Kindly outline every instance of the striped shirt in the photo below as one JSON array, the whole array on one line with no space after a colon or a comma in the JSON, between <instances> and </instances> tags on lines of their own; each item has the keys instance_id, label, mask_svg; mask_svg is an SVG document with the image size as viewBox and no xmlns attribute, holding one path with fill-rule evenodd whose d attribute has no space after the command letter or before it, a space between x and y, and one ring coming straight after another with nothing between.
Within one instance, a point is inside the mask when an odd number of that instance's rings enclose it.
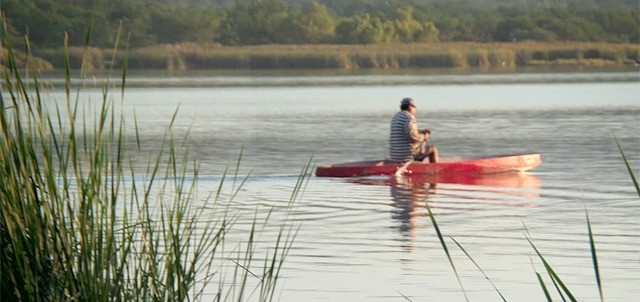
<instances>
[{"instance_id":1,"label":"striped shirt","mask_svg":"<svg viewBox=\"0 0 640 302\"><path fill-rule=\"evenodd\" d=\"M404 162L411 160L421 152L421 145L424 140L424 136L419 132L415 118L412 114L405 110L401 110L392 119L390 127L389 150L390 159L393 161Z\"/></svg>"}]
</instances>

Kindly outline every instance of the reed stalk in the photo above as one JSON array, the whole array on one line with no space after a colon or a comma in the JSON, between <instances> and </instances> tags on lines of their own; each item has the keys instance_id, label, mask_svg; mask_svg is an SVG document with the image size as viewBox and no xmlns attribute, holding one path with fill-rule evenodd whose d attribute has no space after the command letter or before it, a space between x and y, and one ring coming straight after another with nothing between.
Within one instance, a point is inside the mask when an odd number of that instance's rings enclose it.
<instances>
[{"instance_id":1,"label":"reed stalk","mask_svg":"<svg viewBox=\"0 0 640 302\"><path fill-rule=\"evenodd\" d=\"M449 262L453 270L466 301L469 301L468 297L465 290L463 286L459 275L456 268L449 251L447 247L446 243L435 218L428 203L425 200L425 206L428 211L431 221L437 234L439 240L445 252Z\"/></svg>"},{"instance_id":2,"label":"reed stalk","mask_svg":"<svg viewBox=\"0 0 640 302\"><path fill-rule=\"evenodd\" d=\"M493 282L479 265L473 258L462 246L459 242L452 237L450 237L454 242L465 254L476 267L483 275L487 281L489 281L492 286L494 289L499 295L502 300L502 301L506 302L507 300L506 299Z\"/></svg>"},{"instance_id":3,"label":"reed stalk","mask_svg":"<svg viewBox=\"0 0 640 302\"><path fill-rule=\"evenodd\" d=\"M563 301L578 301L575 297L533 242L526 225L523 224L525 231L525 237L528 242L542 262L558 294ZM604 301L603 287L594 236L592 229L591 221L587 210L585 209L586 222L588 234L590 250L597 287L600 301ZM459 276L442 235L442 234L429 205L425 202L429 215L438 237L457 278L463 292L466 295ZM640 188L634 172L620 142L617 137L613 134L616 143L636 190L640 197ZM498 293L504 302L506 299L482 269L460 243L453 238L451 238L464 253L491 284ZM543 291L546 300L550 302L553 301L550 292L541 275L536 271L536 277Z\"/></svg>"},{"instance_id":4,"label":"reed stalk","mask_svg":"<svg viewBox=\"0 0 640 302\"><path fill-rule=\"evenodd\" d=\"M536 276L542 289L546 299L546 301L551 302L553 301L549 292L547 288L541 275L536 270Z\"/></svg>"},{"instance_id":5,"label":"reed stalk","mask_svg":"<svg viewBox=\"0 0 640 302\"><path fill-rule=\"evenodd\" d=\"M600 301L604 301L603 289L598 262L596 250L595 243L588 211L585 209L586 220L587 224L590 247L594 271L599 293Z\"/></svg>"},{"instance_id":6,"label":"reed stalk","mask_svg":"<svg viewBox=\"0 0 640 302\"><path fill-rule=\"evenodd\" d=\"M199 164L191 158L189 149L178 148L172 129L174 116L166 132L161 146L148 165L147 174L141 175L135 168L131 150L126 147L130 140L125 118L114 109L107 84L103 87L102 99L93 122L89 122L92 113L80 111L79 100L80 88L72 94L70 50L65 46L65 78L66 106L52 108L43 96L36 72L33 72L33 87L27 87L9 39L3 41L8 55L1 60L5 67L2 71L3 83L0 99L0 298L8 301L195 301L204 299L205 288L210 286L213 277L221 274L215 262L226 258L222 248L229 231L238 218L226 212L220 213L216 204L221 195L218 190L202 200L198 191ZM264 255L264 270L260 287L260 301L272 300L283 264L295 236L293 225L282 225L273 253ZM216 300L224 300L239 284L228 285L221 275ZM248 263L254 258L253 227L248 248L239 254ZM140 144L138 129L133 129L138 148ZM249 285L242 282L240 291L249 291ZM122 86L125 86L126 68L122 69ZM268 222L266 218L253 224L265 226ZM90 39L90 27L87 34L87 45Z\"/></svg>"},{"instance_id":7,"label":"reed stalk","mask_svg":"<svg viewBox=\"0 0 640 302\"><path fill-rule=\"evenodd\" d=\"M572 293L558 275L542 254L538 249L533 242L529 233L525 225L525 236L527 240L531 246L534 250L536 254L542 262L547 272L548 273L557 289L560 296L564 301L564 297L563 293L567 295L571 302L576 302L577 300ZM548 292L544 286L544 283L541 283L546 295Z\"/></svg>"},{"instance_id":8,"label":"reed stalk","mask_svg":"<svg viewBox=\"0 0 640 302\"><path fill-rule=\"evenodd\" d=\"M201 44L189 43L157 45L131 49L127 60L121 60L121 53L108 49L69 47L71 68L80 68L80 63L85 61L85 69L107 69L112 63L128 62L128 68L140 69L191 70L226 69L343 69L366 68L514 68L520 66L624 66L633 66L640 55L640 46L635 44L589 43L584 42L566 43L523 42L517 43L498 43L445 42L441 43L430 43L351 45L318 44L314 45L281 45L223 46L216 44ZM35 55L42 59L33 63L45 68L64 68L63 63L59 59L64 49L36 50ZM42 62L49 62L50 67L45 66ZM113 60L115 54L117 59Z\"/></svg>"},{"instance_id":9,"label":"reed stalk","mask_svg":"<svg viewBox=\"0 0 640 302\"><path fill-rule=\"evenodd\" d=\"M616 142L618 148L626 167L632 181L637 192L640 198L640 184L639 184L634 172L627 157L624 152L623 148L621 144L615 135L616 134L613 134L615 142Z\"/></svg>"}]
</instances>

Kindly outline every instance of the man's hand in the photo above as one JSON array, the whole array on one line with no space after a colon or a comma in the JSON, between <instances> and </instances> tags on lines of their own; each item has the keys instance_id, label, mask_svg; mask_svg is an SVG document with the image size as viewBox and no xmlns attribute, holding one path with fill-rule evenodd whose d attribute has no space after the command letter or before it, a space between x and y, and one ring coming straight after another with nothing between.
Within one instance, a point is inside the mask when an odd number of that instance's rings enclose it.
<instances>
[{"instance_id":1,"label":"man's hand","mask_svg":"<svg viewBox=\"0 0 640 302\"><path fill-rule=\"evenodd\" d=\"M431 132L431 130L429 129L423 129L425 130L421 130L420 133L425 134L430 134Z\"/></svg>"}]
</instances>

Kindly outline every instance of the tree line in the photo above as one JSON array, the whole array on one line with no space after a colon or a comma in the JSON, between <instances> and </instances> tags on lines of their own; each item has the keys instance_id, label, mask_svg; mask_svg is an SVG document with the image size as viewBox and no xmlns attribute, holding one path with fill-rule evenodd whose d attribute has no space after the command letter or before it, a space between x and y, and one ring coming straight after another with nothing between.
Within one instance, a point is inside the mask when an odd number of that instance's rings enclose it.
<instances>
[{"instance_id":1,"label":"tree line","mask_svg":"<svg viewBox=\"0 0 640 302\"><path fill-rule=\"evenodd\" d=\"M130 44L135 47L163 44L192 43L231 45L293 44L368 44L392 42L438 42L465 41L469 42L554 41L585 41L632 43L640 43L640 20L637 2L630 1L512 1L482 0L473 5L474 1L348 0L287 1L283 0L82 0L4 0L1 7L9 32L15 42L26 36L33 46L58 48L66 35L69 45L82 45L89 40L92 46L110 47L119 33L125 33Z\"/></svg>"}]
</instances>

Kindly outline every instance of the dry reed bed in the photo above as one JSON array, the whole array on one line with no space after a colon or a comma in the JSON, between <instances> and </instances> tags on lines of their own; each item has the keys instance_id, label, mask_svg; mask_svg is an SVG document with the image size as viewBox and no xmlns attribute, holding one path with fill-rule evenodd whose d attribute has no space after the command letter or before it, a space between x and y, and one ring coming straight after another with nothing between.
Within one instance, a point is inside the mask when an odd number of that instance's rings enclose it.
<instances>
[{"instance_id":1,"label":"dry reed bed","mask_svg":"<svg viewBox=\"0 0 640 302\"><path fill-rule=\"evenodd\" d=\"M339 69L362 68L427 68L506 67L548 65L588 65L592 66L631 65L640 57L640 45L630 44L588 43L550 43L532 42L510 43L458 43L349 45L268 45L233 47L214 45L188 44L162 45L131 49L128 54L129 68L138 69L192 70L205 69ZM79 68L84 60L85 68L98 70L109 66L113 50L93 48L72 48L69 51L70 64L72 68ZM35 54L51 63L53 68L62 68L64 63L60 61L63 49L48 49ZM117 55L116 64L123 61L121 56Z\"/></svg>"}]
</instances>

